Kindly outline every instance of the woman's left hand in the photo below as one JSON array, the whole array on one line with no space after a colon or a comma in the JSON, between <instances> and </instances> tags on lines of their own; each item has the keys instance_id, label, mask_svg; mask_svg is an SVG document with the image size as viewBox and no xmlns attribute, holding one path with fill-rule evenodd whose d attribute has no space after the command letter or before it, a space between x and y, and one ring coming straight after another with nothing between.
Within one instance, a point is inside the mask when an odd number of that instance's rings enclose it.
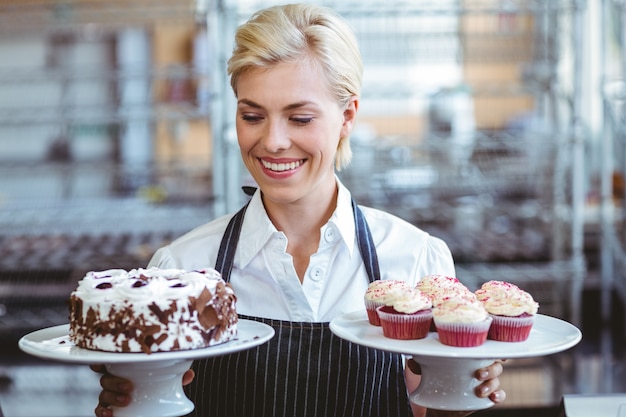
<instances>
[{"instance_id":1,"label":"woman's left hand","mask_svg":"<svg viewBox=\"0 0 626 417\"><path fill-rule=\"evenodd\" d=\"M482 382L476 388L475 392L478 397L488 397L495 403L501 403L506 399L506 395L505 391L500 389L500 382L499 377L503 372L503 360L499 360L484 368L478 369L475 373L475 378ZM474 411L463 411L445 410L427 409L411 402L412 409L414 417L464 417L474 413ZM407 366L406 377L408 392L413 392L417 387L421 379L421 366L410 357L407 361Z\"/></svg>"},{"instance_id":2,"label":"woman's left hand","mask_svg":"<svg viewBox=\"0 0 626 417\"><path fill-rule=\"evenodd\" d=\"M476 387L476 395L482 398L487 397L495 403L502 403L506 398L506 394L504 390L500 389L500 382L499 377L503 371L503 361L497 361L487 367L476 370L475 377L482 383Z\"/></svg>"},{"instance_id":3,"label":"woman's left hand","mask_svg":"<svg viewBox=\"0 0 626 417\"><path fill-rule=\"evenodd\" d=\"M475 377L482 382L476 389L476 395L480 397L488 397L495 403L500 403L505 400L506 394L503 390L499 389L500 384L499 377L503 371L502 361L497 361L487 367L475 371ZM427 409L424 417L465 417L474 413L474 411L461 411L445 410Z\"/></svg>"}]
</instances>

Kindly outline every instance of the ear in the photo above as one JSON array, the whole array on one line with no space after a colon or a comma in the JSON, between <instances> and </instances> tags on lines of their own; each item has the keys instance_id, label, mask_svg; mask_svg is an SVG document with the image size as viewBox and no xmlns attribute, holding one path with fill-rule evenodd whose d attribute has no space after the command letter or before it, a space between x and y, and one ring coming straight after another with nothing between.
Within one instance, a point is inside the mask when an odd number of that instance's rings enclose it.
<instances>
[{"instance_id":1,"label":"ear","mask_svg":"<svg viewBox=\"0 0 626 417\"><path fill-rule=\"evenodd\" d=\"M343 122L340 137L344 138L349 137L356 121L357 114L359 105L359 100L357 96L351 96L343 112Z\"/></svg>"}]
</instances>

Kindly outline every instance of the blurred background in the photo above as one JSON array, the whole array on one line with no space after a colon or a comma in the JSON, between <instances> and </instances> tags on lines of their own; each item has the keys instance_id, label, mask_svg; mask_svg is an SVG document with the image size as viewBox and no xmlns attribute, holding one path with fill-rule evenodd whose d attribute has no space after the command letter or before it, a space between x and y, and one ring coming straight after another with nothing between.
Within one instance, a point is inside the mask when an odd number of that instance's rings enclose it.
<instances>
[{"instance_id":1,"label":"blurred background","mask_svg":"<svg viewBox=\"0 0 626 417\"><path fill-rule=\"evenodd\" d=\"M626 2L622 0L360 0L317 1L337 9L352 24L361 44L365 69L360 118L352 138L354 163L339 174L360 204L386 209L447 241L455 258L458 277L473 290L491 278L512 281L533 294L540 304L540 313L571 321L583 331L583 342L569 351L547 357L508 361L503 381L508 401L482 414L521 411L554 415L563 396L573 394L613 395L626 392L625 323L626 278L624 176L626 169ZM88 270L143 267L157 248L194 227L238 208L246 199L240 188L251 181L241 164L234 131L234 98L224 71L235 28L255 10L277 2L240 0L0 0L0 349L0 408L7 417L93 416L99 390L97 376L83 366L71 366L37 360L20 353L16 341L30 331L67 322L67 296Z\"/></svg>"}]
</instances>

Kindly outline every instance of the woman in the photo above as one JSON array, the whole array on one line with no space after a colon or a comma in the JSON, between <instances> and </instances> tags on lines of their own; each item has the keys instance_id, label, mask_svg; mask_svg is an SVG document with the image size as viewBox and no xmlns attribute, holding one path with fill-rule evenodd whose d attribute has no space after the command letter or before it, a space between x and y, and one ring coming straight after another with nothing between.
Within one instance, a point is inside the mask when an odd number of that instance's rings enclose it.
<instances>
[{"instance_id":1,"label":"woman","mask_svg":"<svg viewBox=\"0 0 626 417\"><path fill-rule=\"evenodd\" d=\"M227 65L237 102L236 130L243 161L259 187L248 204L238 214L225 216L200 227L157 251L149 266L193 269L213 264L232 285L238 297L237 308L241 317L272 324L277 336L257 349L213 359L197 361L183 379L198 416L401 416L424 416L425 410L409 403L407 394L420 384L415 362L409 361L406 373L402 356L353 345L334 336L328 328L328 322L338 315L363 308L363 295L369 282L376 279L402 279L413 285L426 274L455 274L451 253L444 243L400 219L382 211L357 206L334 172L349 163L351 156L349 138L358 113L362 71L361 58L354 35L346 23L331 10L311 5L286 5L261 10L237 30L234 52ZM96 414L101 417L112 415L107 405L127 405L132 388L128 382L106 374L101 381L104 388ZM504 393L498 389L501 365L497 363L476 373L483 382L476 393L502 402Z\"/></svg>"}]
</instances>

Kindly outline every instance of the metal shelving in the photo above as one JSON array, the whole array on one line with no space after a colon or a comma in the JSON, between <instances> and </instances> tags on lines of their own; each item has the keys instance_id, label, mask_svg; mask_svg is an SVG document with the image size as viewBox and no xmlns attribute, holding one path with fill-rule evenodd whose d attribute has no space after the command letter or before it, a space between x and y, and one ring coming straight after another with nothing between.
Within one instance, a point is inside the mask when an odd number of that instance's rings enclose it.
<instances>
[{"instance_id":1,"label":"metal shelving","mask_svg":"<svg viewBox=\"0 0 626 417\"><path fill-rule=\"evenodd\" d=\"M0 33L12 35L16 33L51 33L61 31L67 32L71 31L96 33L101 30L105 30L152 25L155 21L164 22L186 22L197 16L200 20L204 16L200 8L204 2L191 0L135 0L131 1L119 0L102 1L98 0L3 0L0 4Z\"/></svg>"},{"instance_id":2,"label":"metal shelving","mask_svg":"<svg viewBox=\"0 0 626 417\"><path fill-rule=\"evenodd\" d=\"M603 4L603 12L608 23L603 34L603 45L604 53L602 65L603 74L601 90L604 117L603 122L604 134L601 141L601 182L600 186L601 242L601 279L602 319L605 324L611 323L612 293L616 292L623 305L626 303L626 232L626 185L624 181L626 177L626 80L623 75L626 68L626 2L619 0L605 0Z\"/></svg>"},{"instance_id":3,"label":"metal shelving","mask_svg":"<svg viewBox=\"0 0 626 417\"><path fill-rule=\"evenodd\" d=\"M164 32L202 36L206 18L205 1L167 0L133 1L65 0L1 0L0 9L0 161L0 337L67 321L65 301L71 289L86 270L145 266L155 249L212 217L210 164L197 155L183 156L175 141L189 140L185 130L198 129L195 137L210 141L209 135L202 136L210 121L210 108L200 101L197 88L208 77L206 65L198 66L190 51L164 52L165 47L184 48L182 44L157 45ZM146 140L139 144L143 154L124 148L137 130ZM157 155L158 146L168 151L165 157Z\"/></svg>"},{"instance_id":4,"label":"metal shelving","mask_svg":"<svg viewBox=\"0 0 626 417\"><path fill-rule=\"evenodd\" d=\"M34 168L25 178L43 170L37 166L52 167L46 171L60 180L81 181L81 175L91 175L85 165L95 165L98 172L108 178L93 186L93 190L102 188L104 197L118 184L124 185L116 193L125 195L133 178L119 179L130 171L142 170L141 178L178 174L182 161L175 167L177 142L190 124L206 123L208 132L210 91L206 88L209 62L197 61L191 51L176 52L185 58L163 58L161 49L155 44L161 31L186 29L201 39L205 22L206 2L161 0L154 1L44 0L6 1L0 1L0 31L2 38L0 52L5 57L0 65L0 138L4 151L0 156L0 170L21 173ZM205 150L202 161L183 161L197 172L202 165L207 178L211 177L209 158ZM169 152L165 157L158 156L158 146ZM170 46L179 49L194 47L178 43ZM10 55L21 48L12 44L23 46L21 56ZM0 193L0 197L12 199L13 195ZM61 192L57 198L64 199L69 196ZM151 185L150 181L131 187ZM106 190L107 184L112 184L111 190ZM102 169L106 164L109 173Z\"/></svg>"}]
</instances>

